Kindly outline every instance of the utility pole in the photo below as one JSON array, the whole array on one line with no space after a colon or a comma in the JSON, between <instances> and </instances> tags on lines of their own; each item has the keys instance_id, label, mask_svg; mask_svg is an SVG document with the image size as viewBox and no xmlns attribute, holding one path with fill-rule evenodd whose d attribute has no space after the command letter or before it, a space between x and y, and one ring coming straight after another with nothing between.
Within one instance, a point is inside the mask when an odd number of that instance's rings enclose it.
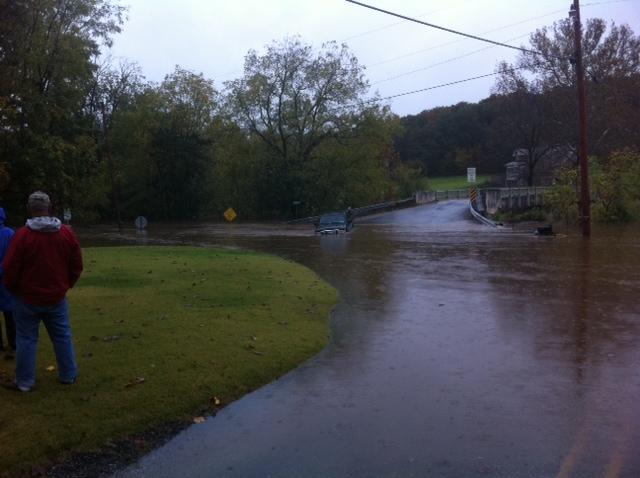
<instances>
[{"instance_id":1,"label":"utility pole","mask_svg":"<svg viewBox=\"0 0 640 478\"><path fill-rule=\"evenodd\" d=\"M590 200L586 131L586 102L584 78L584 70L582 54L581 37L582 38L579 0L574 0L568 15L573 19L574 25L575 68L578 98L579 122L579 143L578 152L580 168L581 190L581 197L580 202L582 233L583 237L589 237L591 233Z\"/></svg>"}]
</instances>

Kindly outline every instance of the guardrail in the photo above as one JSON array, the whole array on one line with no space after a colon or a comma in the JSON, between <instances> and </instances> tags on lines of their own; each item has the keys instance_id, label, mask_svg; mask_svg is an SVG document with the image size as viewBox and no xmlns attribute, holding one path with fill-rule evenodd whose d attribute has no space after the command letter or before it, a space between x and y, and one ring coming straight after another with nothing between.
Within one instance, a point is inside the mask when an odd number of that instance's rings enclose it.
<instances>
[{"instance_id":1,"label":"guardrail","mask_svg":"<svg viewBox=\"0 0 640 478\"><path fill-rule=\"evenodd\" d=\"M388 210L391 210L416 205L416 198L414 197L395 201L389 201L352 209L353 218L365 216ZM311 224L317 222L321 216L319 215L287 221L287 224Z\"/></svg>"},{"instance_id":2,"label":"guardrail","mask_svg":"<svg viewBox=\"0 0 640 478\"><path fill-rule=\"evenodd\" d=\"M415 197L413 197L395 201L386 202L352 209L354 217L364 216L377 213L386 210L395 209L403 207L407 207L415 205L416 201Z\"/></svg>"},{"instance_id":3,"label":"guardrail","mask_svg":"<svg viewBox=\"0 0 640 478\"><path fill-rule=\"evenodd\" d=\"M425 204L442 200L459 199L464 199L469 197L469 189L456 189L455 190L433 191L417 191L414 195L417 204Z\"/></svg>"},{"instance_id":4,"label":"guardrail","mask_svg":"<svg viewBox=\"0 0 640 478\"><path fill-rule=\"evenodd\" d=\"M492 214L502 209L511 209L521 207L528 207L542 204L544 195L548 188L543 187L521 188L484 188L478 189L479 193L478 198L480 209ZM446 200L469 198L469 188L439 191L417 191L413 197L395 201L390 201L352 209L353 217L360 217L388 210ZM319 221L320 215L308 217L287 221L287 224L310 224ZM475 208L474 212L485 220L493 223L493 227L498 227L492 221L481 215Z\"/></svg>"},{"instance_id":5,"label":"guardrail","mask_svg":"<svg viewBox=\"0 0 640 478\"><path fill-rule=\"evenodd\" d=\"M479 222L487 226L495 228L500 228L503 226L485 217L481 213L477 212L473 205L473 201L471 199L469 202L469 209L472 216L475 219Z\"/></svg>"}]
</instances>

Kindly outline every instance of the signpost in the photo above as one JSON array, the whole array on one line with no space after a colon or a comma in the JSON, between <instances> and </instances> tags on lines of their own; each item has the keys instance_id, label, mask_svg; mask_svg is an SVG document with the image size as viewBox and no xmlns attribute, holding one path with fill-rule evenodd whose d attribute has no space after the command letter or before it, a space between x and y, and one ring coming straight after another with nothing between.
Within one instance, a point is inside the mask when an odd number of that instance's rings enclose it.
<instances>
[{"instance_id":1,"label":"signpost","mask_svg":"<svg viewBox=\"0 0 640 478\"><path fill-rule=\"evenodd\" d=\"M148 223L147 219L143 216L138 216L135 220L135 225L138 230L142 230L146 228Z\"/></svg>"},{"instance_id":2,"label":"signpost","mask_svg":"<svg viewBox=\"0 0 640 478\"><path fill-rule=\"evenodd\" d=\"M293 204L294 212L294 218L297 218L298 216L298 207L300 206L301 202L300 200L295 200L291 203Z\"/></svg>"},{"instance_id":3,"label":"signpost","mask_svg":"<svg viewBox=\"0 0 640 478\"><path fill-rule=\"evenodd\" d=\"M471 168L467 168L467 182L470 183L476 183L476 169L475 167Z\"/></svg>"}]
</instances>

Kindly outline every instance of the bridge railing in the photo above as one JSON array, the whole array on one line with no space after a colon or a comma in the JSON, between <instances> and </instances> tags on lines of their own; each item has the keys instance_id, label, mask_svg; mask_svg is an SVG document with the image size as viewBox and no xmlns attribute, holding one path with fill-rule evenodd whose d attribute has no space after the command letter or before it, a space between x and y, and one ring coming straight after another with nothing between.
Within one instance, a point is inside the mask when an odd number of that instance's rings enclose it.
<instances>
[{"instance_id":1,"label":"bridge railing","mask_svg":"<svg viewBox=\"0 0 640 478\"><path fill-rule=\"evenodd\" d=\"M488 213L493 214L500 210L515 209L521 209L530 207L543 205L545 195L550 188L548 187L519 187L517 188L487 188L480 190L480 194L483 205Z\"/></svg>"},{"instance_id":2,"label":"bridge railing","mask_svg":"<svg viewBox=\"0 0 640 478\"><path fill-rule=\"evenodd\" d=\"M416 204L425 204L438 201L454 199L465 199L469 197L469 189L456 189L454 190L428 191L417 191L414 195Z\"/></svg>"},{"instance_id":3,"label":"bridge railing","mask_svg":"<svg viewBox=\"0 0 640 478\"><path fill-rule=\"evenodd\" d=\"M355 218L390 210L413 206L416 205L416 196L400 200L383 202L361 207L355 208L352 209L352 213ZM287 221L287 224L312 224L318 221L321 215L313 216Z\"/></svg>"},{"instance_id":4,"label":"bridge railing","mask_svg":"<svg viewBox=\"0 0 640 478\"><path fill-rule=\"evenodd\" d=\"M489 214L494 214L499 210L529 207L543 204L544 196L549 187L535 187L525 188L483 188L479 189L477 209L482 212L486 210ZM384 202L352 209L353 216L358 217L409 206L425 204L444 200L463 199L469 198L469 188L435 191L416 191L413 197L395 201ZM312 216L288 221L289 224L315 223L321 216Z\"/></svg>"}]
</instances>

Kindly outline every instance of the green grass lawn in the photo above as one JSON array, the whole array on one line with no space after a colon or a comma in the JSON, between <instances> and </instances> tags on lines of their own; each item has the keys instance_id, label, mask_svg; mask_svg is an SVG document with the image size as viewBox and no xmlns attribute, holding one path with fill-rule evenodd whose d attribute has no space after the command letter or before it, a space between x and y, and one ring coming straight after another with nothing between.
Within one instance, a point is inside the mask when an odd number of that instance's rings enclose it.
<instances>
[{"instance_id":1,"label":"green grass lawn","mask_svg":"<svg viewBox=\"0 0 640 478\"><path fill-rule=\"evenodd\" d=\"M51 344L42 326L35 391L25 394L0 389L0 471L18 472L71 451L90 451L106 443L172 420L191 420L195 414L221 406L280 376L322 349L328 340L328 317L338 300L338 292L305 267L276 257L248 252L182 247L122 247L84 249L85 271L76 287L69 292L72 327L79 365L79 382L71 387L58 384ZM14 361L0 360L0 374L5 379L13 378Z\"/></svg>"},{"instance_id":2,"label":"green grass lawn","mask_svg":"<svg viewBox=\"0 0 640 478\"><path fill-rule=\"evenodd\" d=\"M471 184L467 182L467 175L462 175L461 176L429 177L427 180L428 189L432 191L438 191L462 189L468 188ZM487 175L477 175L475 186L480 186L491 178Z\"/></svg>"}]
</instances>

